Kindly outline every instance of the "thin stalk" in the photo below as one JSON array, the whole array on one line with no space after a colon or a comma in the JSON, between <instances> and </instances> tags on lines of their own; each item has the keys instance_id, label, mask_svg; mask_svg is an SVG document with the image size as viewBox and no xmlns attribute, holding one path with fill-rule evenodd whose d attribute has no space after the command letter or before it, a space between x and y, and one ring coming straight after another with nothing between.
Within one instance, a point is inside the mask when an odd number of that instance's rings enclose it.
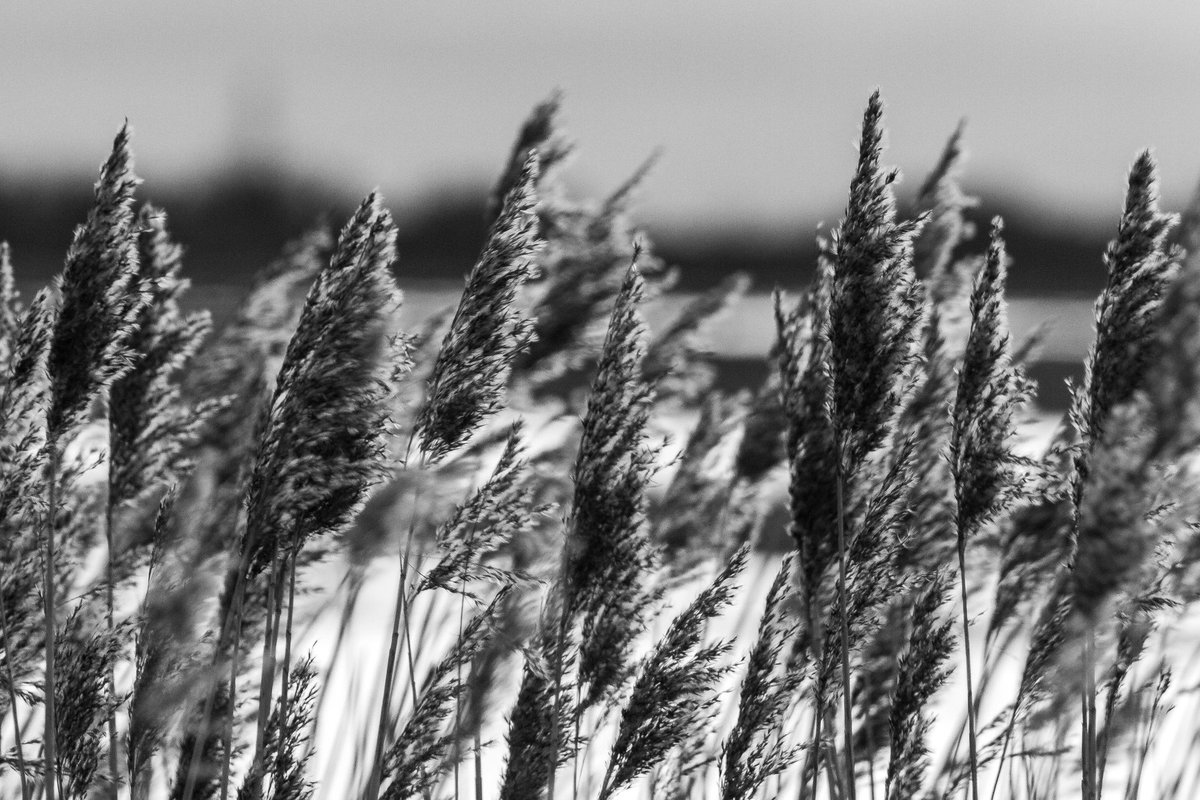
<instances>
[{"instance_id":1,"label":"thin stalk","mask_svg":"<svg viewBox=\"0 0 1200 800\"><path fill-rule=\"evenodd\" d=\"M838 757L834 741L832 738L825 749L825 757L831 767L825 771L826 781L828 785L829 797L832 800L839 800L846 795L842 783L843 776L836 766L838 762Z\"/></svg>"},{"instance_id":2,"label":"thin stalk","mask_svg":"<svg viewBox=\"0 0 1200 800\"><path fill-rule=\"evenodd\" d=\"M353 618L362 583L348 572L342 583L346 586L346 599L342 607L338 630L330 656L329 664L324 668L318 691L313 720L320 720L329 688L332 682L331 678L338 663L339 657L344 650L343 644ZM302 760L310 754L314 745L315 736L308 738L304 746Z\"/></svg>"},{"instance_id":3,"label":"thin stalk","mask_svg":"<svg viewBox=\"0 0 1200 800\"><path fill-rule=\"evenodd\" d=\"M114 615L115 599L114 574L115 551L114 540L114 510L111 501L106 503L105 516L105 534L107 547L106 570L106 623L108 636L112 636L115 629ZM107 724L109 743L108 761L111 780L109 787L109 797L115 800L118 795L118 787L120 782L118 753L120 744L117 734L115 703L109 706ZM116 666L114 662L109 666L107 678L110 695L115 701L116 695L115 674Z\"/></svg>"},{"instance_id":4,"label":"thin stalk","mask_svg":"<svg viewBox=\"0 0 1200 800\"><path fill-rule=\"evenodd\" d=\"M3 637L3 643L5 655L6 677L10 706L15 734L15 749L21 784L22 800L30 800L30 791L26 775L26 766L23 754L23 739L19 713L17 707L17 697L15 691L15 679L12 671L10 642L8 629L6 609L2 592L0 595L0 633Z\"/></svg>"},{"instance_id":5,"label":"thin stalk","mask_svg":"<svg viewBox=\"0 0 1200 800\"><path fill-rule=\"evenodd\" d=\"M568 612L566 598L564 598L560 612L557 636L554 644L554 657L553 664L554 670L553 697L550 726L550 754L547 783L547 800L555 800L555 790L559 741L559 722L561 711L561 692L563 673L563 660L565 656L566 637L568 632ZM602 787L600 798L604 798L609 776L607 772ZM562 557L566 558L565 549ZM612 766L610 760L609 773ZM567 574L564 568L563 574Z\"/></svg>"},{"instance_id":6,"label":"thin stalk","mask_svg":"<svg viewBox=\"0 0 1200 800\"><path fill-rule=\"evenodd\" d=\"M198 732L195 738L188 766L188 771L182 796L184 800L192 800L199 771L199 761L204 743L211 725L211 717L215 701L216 689L216 681L207 691L200 719L203 726L203 732Z\"/></svg>"},{"instance_id":7,"label":"thin stalk","mask_svg":"<svg viewBox=\"0 0 1200 800\"><path fill-rule=\"evenodd\" d=\"M383 696L381 700L373 766L366 796L367 800L377 800L381 780L379 769L382 760L391 700L391 691L399 648L401 611L403 605L406 575L405 565L402 561L400 578L397 582L396 604L392 622L389 648L386 662L383 685Z\"/></svg>"},{"instance_id":8,"label":"thin stalk","mask_svg":"<svg viewBox=\"0 0 1200 800\"><path fill-rule=\"evenodd\" d=\"M572 771L572 800L578 800L579 794L579 772L578 768L579 756L579 745L581 734L581 686L577 680L575 688L576 696L574 719L574 737L572 753L573 760Z\"/></svg>"},{"instance_id":9,"label":"thin stalk","mask_svg":"<svg viewBox=\"0 0 1200 800\"><path fill-rule=\"evenodd\" d=\"M230 660L228 707L222 733L222 772L220 786L220 800L227 800L230 781L235 700L237 696L237 680L240 657L240 647L242 620L245 590L244 584L245 568L241 568L236 593L234 613L233 643Z\"/></svg>"},{"instance_id":10,"label":"thin stalk","mask_svg":"<svg viewBox=\"0 0 1200 800\"><path fill-rule=\"evenodd\" d=\"M52 439L48 444L49 452L45 549L43 600L44 604L44 649L45 653L44 698L44 782L47 800L56 800L58 775L57 764L57 727L55 694L56 678L56 615L54 566L55 552L56 516L58 501L58 484L61 459L57 441Z\"/></svg>"},{"instance_id":11,"label":"thin stalk","mask_svg":"<svg viewBox=\"0 0 1200 800\"><path fill-rule=\"evenodd\" d=\"M1084 638L1083 659L1082 714L1082 771L1081 778L1082 800L1097 800L1096 774L1096 751L1095 660L1095 625L1089 620Z\"/></svg>"},{"instance_id":12,"label":"thin stalk","mask_svg":"<svg viewBox=\"0 0 1200 800\"><path fill-rule=\"evenodd\" d=\"M276 654L282 602L281 569L279 556L277 551L272 560L272 566L266 604L267 624L262 647L258 716L256 728L256 737L251 775L254 781L255 795L260 797L265 768L263 761L270 716L276 669Z\"/></svg>"},{"instance_id":13,"label":"thin stalk","mask_svg":"<svg viewBox=\"0 0 1200 800\"><path fill-rule=\"evenodd\" d=\"M382 779L381 774L383 751L386 744L388 725L400 640L400 628L402 620L405 628L406 643L409 647L410 680L415 708L417 695L412 668L413 660L410 643L407 638L409 620L405 592L407 583L409 560L415 531L417 510L420 498L420 483L414 493L413 505L405 548L401 560L401 571L397 584L396 603L391 626L391 636L383 684L383 696L381 700L374 757L366 795L367 800L377 800ZM413 442L411 435L405 458L405 464Z\"/></svg>"},{"instance_id":14,"label":"thin stalk","mask_svg":"<svg viewBox=\"0 0 1200 800\"><path fill-rule=\"evenodd\" d=\"M974 712L977 719L982 701L988 690L992 677L994 676L997 662L1016 638L1016 628L1010 628L1003 633L1004 637L997 645L991 646L997 639L991 638L985 641L984 660L982 671L975 694ZM968 715L964 713L957 717L953 746L947 750L938 768L933 774L953 779L951 772L954 768L960 746L966 731Z\"/></svg>"},{"instance_id":15,"label":"thin stalk","mask_svg":"<svg viewBox=\"0 0 1200 800\"><path fill-rule=\"evenodd\" d=\"M836 473L837 515L839 561L838 603L841 632L841 658L843 709L843 734L845 747L846 779L849 800L855 800L855 765L853 745L852 712L852 702L850 694L849 633L847 594L847 576L844 498L844 476L840 458Z\"/></svg>"},{"instance_id":16,"label":"thin stalk","mask_svg":"<svg viewBox=\"0 0 1200 800\"><path fill-rule=\"evenodd\" d=\"M1146 721L1146 731L1131 778L1132 790L1130 796L1133 800L1137 800L1144 768L1155 732L1155 723L1160 715L1162 694L1156 690L1156 694ZM1161 675L1163 667L1160 663L1159 671Z\"/></svg>"},{"instance_id":17,"label":"thin stalk","mask_svg":"<svg viewBox=\"0 0 1200 800\"><path fill-rule=\"evenodd\" d=\"M415 652L411 641L411 605L415 599L415 595L411 599L406 596L402 598L403 633L405 640L405 650L408 669L408 680L414 711L418 702L418 692L415 678L416 672ZM432 600L429 605L432 613ZM424 633L420 639L424 641Z\"/></svg>"},{"instance_id":18,"label":"thin stalk","mask_svg":"<svg viewBox=\"0 0 1200 800\"><path fill-rule=\"evenodd\" d=\"M1111 742L1111 722L1114 718L1120 689L1119 678L1115 675L1110 679L1105 704L1105 715L1106 725L1104 730L1097 734L1097 796L1102 798L1104 779ZM1136 672L1131 665L1128 674L1129 683L1133 685ZM1136 703L1136 697L1131 696L1131 700Z\"/></svg>"},{"instance_id":19,"label":"thin stalk","mask_svg":"<svg viewBox=\"0 0 1200 800\"><path fill-rule=\"evenodd\" d=\"M454 734L454 796L455 800L460 800L460 764L461 734L462 694L463 679L462 681L463 666L461 660L456 666L456 685ZM457 635L456 641L461 641L465 615L465 579L461 585Z\"/></svg>"},{"instance_id":20,"label":"thin stalk","mask_svg":"<svg viewBox=\"0 0 1200 800\"><path fill-rule=\"evenodd\" d=\"M282 725L287 718L289 701L288 678L290 674L293 639L293 626L295 595L297 554L294 549L288 556L288 598L286 614L284 653L281 672L282 676L279 705L279 718ZM277 749L275 771L275 787L282 787L284 776L284 749L281 741Z\"/></svg>"},{"instance_id":21,"label":"thin stalk","mask_svg":"<svg viewBox=\"0 0 1200 800\"><path fill-rule=\"evenodd\" d=\"M970 641L968 597L965 554L966 536L960 521L958 528L957 544L963 631L963 638L967 699L967 726L970 772L970 784L972 800L979 800L978 785L978 756L976 732L977 728L973 672Z\"/></svg>"},{"instance_id":22,"label":"thin stalk","mask_svg":"<svg viewBox=\"0 0 1200 800\"><path fill-rule=\"evenodd\" d=\"M875 784L876 780L874 767L876 749L873 734L869 726L867 726L866 734L867 738L868 751L867 766L869 786L869 800L876 800L876 789Z\"/></svg>"},{"instance_id":23,"label":"thin stalk","mask_svg":"<svg viewBox=\"0 0 1200 800\"><path fill-rule=\"evenodd\" d=\"M463 685L462 675L463 667L461 662L456 665L456 685L454 734L454 794L455 800L459 800L460 796L461 727L461 720ZM461 641L463 631L465 624L465 592L466 580L464 576L460 581L458 625L456 641ZM472 543L477 529L477 523L473 522L467 538L468 544Z\"/></svg>"},{"instance_id":24,"label":"thin stalk","mask_svg":"<svg viewBox=\"0 0 1200 800\"><path fill-rule=\"evenodd\" d=\"M1005 760L1011 740L1012 734L1015 728L1018 710L1023 699L1022 692L1019 691L1015 702L1012 707L1010 718L1005 730L1003 743L999 756L997 766L997 772L989 800L995 800L999 785L1002 779Z\"/></svg>"},{"instance_id":25,"label":"thin stalk","mask_svg":"<svg viewBox=\"0 0 1200 800\"><path fill-rule=\"evenodd\" d=\"M474 765L475 771L474 778L475 800L483 800L482 752L482 744L481 731L477 729L474 733Z\"/></svg>"},{"instance_id":26,"label":"thin stalk","mask_svg":"<svg viewBox=\"0 0 1200 800\"><path fill-rule=\"evenodd\" d=\"M598 800L607 800L611 790L609 786L612 776L613 764L613 760L609 759L598 796ZM553 796L548 794L548 800L553 800ZM554 754L551 755L553 759Z\"/></svg>"},{"instance_id":27,"label":"thin stalk","mask_svg":"<svg viewBox=\"0 0 1200 800\"><path fill-rule=\"evenodd\" d=\"M816 798L819 783L820 761L820 738L824 704L822 698L817 698L817 704L814 710L812 747L807 751L799 785L798 800L804 800L804 788L808 779L809 767L811 763L812 781L812 798Z\"/></svg>"},{"instance_id":28,"label":"thin stalk","mask_svg":"<svg viewBox=\"0 0 1200 800\"><path fill-rule=\"evenodd\" d=\"M220 635L213 653L214 674L226 646L230 654L229 709L224 720L222 743L224 751L221 786L221 800L227 800L229 783L234 704L240 652L242 615L248 566L248 556L243 554L239 559L230 607L222 612ZM203 727L202 735L197 735L192 749L187 779L183 796L184 800L192 800L199 773L199 762L206 739L212 726L212 718L218 685L215 679L206 694L201 720Z\"/></svg>"}]
</instances>

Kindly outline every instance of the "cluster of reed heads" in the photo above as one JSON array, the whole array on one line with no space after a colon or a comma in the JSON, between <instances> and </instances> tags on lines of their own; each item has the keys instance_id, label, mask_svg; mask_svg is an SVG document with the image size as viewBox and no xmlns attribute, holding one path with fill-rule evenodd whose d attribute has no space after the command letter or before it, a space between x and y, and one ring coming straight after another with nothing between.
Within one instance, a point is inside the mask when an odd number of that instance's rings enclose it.
<instances>
[{"instance_id":1,"label":"cluster of reed heads","mask_svg":"<svg viewBox=\"0 0 1200 800\"><path fill-rule=\"evenodd\" d=\"M1115 238L1101 257L1108 281L1095 306L1095 340L1067 414L1043 454L1020 443L1036 392L1025 371L1037 341L1011 342L1004 297L1008 261L998 218L977 248L958 180L961 128L902 220L892 192L897 173L881 166L882 103L869 100L844 219L821 245L816 279L796 297L774 294L778 334L761 390L723 396L701 338L706 323L748 286L738 273L651 332L638 313L644 299L668 289L675 273L649 252L630 219L630 201L649 164L601 203L570 200L556 176L572 148L557 124L558 97L539 105L522 129L488 207L491 227L456 308L404 327L394 222L377 195L368 195L336 237L321 227L291 244L258 277L233 323L212 336L208 314L183 311L182 253L160 209L136 205L128 130L121 131L96 183L94 207L75 232L61 276L25 304L16 295L6 246L0 282L0 778L6 797L37 798L466 798L754 797L843 798L1130 796L1185 797L1200 761L1171 758L1200 735L1194 724L1168 742L1155 737L1190 676L1167 642L1196 598L1199 546L1192 452L1200 441L1200 268L1175 241L1200 240L1200 227L1159 210L1153 157L1136 158ZM382 577L394 585L395 606L366 615L387 647L367 690L347 658L364 588ZM774 503L787 504L794 551L782 559L760 552ZM751 605L748 643L719 633L732 605ZM661 419L695 420L677 456L667 458ZM747 570L774 571L765 597L739 589ZM313 643L304 626L332 614L336 640ZM336 747L337 779L313 771L320 746Z\"/></svg>"}]
</instances>

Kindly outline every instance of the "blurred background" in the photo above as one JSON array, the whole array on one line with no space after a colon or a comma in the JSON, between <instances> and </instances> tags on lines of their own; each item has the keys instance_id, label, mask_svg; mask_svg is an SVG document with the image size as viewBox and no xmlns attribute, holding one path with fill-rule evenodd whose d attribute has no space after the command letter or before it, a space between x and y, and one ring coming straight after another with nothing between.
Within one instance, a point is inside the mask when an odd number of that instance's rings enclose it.
<instances>
[{"instance_id":1,"label":"blurred background","mask_svg":"<svg viewBox=\"0 0 1200 800\"><path fill-rule=\"evenodd\" d=\"M564 123L579 147L568 178L576 197L602 196L618 185L657 147L664 152L642 192L638 215L657 251L681 270L681 291L698 291L737 268L751 272L757 292L804 283L812 273L817 231L835 226L844 205L863 106L877 85L887 103L888 163L902 167L901 199L912 196L961 118L967 119L965 190L983 201L975 218L1006 217L1016 335L1047 317L1056 324L1042 360L1043 398L1061 403L1061 377L1073 370L1090 337L1090 300L1104 283L1100 256L1120 214L1127 168L1140 148L1153 147L1160 161L1164 205L1180 211L1187 203L1200 173L1195 87L1200 76L1200 4L1161 1L1151 10L1124 2L1011 2L983 5L949 2L640 2L568 3L533 0L502 2L210 2L189 4L126 0L102 3L68 2L9 2L0 11L0 237L10 241L21 286L39 285L59 269L74 226L86 212L96 171L124 119L132 124L143 197L166 207L202 302L221 316L254 272L321 215L339 225L366 191L380 187L401 225L401 280L435 298L460 282L483 242L483 205L525 114L557 88L564 93ZM730 361L760 363L772 332L763 297L752 297L715 338L718 352Z\"/></svg>"}]
</instances>

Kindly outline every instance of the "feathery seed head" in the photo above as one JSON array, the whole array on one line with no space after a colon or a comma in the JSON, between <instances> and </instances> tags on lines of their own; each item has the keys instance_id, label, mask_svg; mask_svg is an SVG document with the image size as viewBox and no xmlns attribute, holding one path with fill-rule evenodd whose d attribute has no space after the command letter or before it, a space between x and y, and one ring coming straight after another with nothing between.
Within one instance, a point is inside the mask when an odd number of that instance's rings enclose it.
<instances>
[{"instance_id":1,"label":"feathery seed head","mask_svg":"<svg viewBox=\"0 0 1200 800\"><path fill-rule=\"evenodd\" d=\"M588 687L588 703L597 701L623 677L630 644L643 627L652 595L645 588L645 576L656 561L645 524L645 490L656 463L656 451L645 447L645 432L654 390L641 379L646 333L637 309L644 289L634 256L613 311L597 371L592 384L573 473L573 504L569 521L562 583L564 620L583 620L583 639L580 646L580 681Z\"/></svg>"},{"instance_id":2,"label":"feathery seed head","mask_svg":"<svg viewBox=\"0 0 1200 800\"><path fill-rule=\"evenodd\" d=\"M1157 314L1165 290L1176 268L1171 254L1165 249L1166 238L1178 220L1177 215L1160 212L1158 205L1159 193L1156 161L1148 150L1139 155L1130 171L1126 199L1116 239L1110 243L1103 257L1108 274L1107 285L1096 302L1096 337L1085 366L1084 390L1077 394L1072 414L1086 442L1099 441L1106 416L1116 406L1129 399L1142 384L1146 371L1156 356L1155 341Z\"/></svg>"},{"instance_id":3,"label":"feathery seed head","mask_svg":"<svg viewBox=\"0 0 1200 800\"><path fill-rule=\"evenodd\" d=\"M538 162L538 179L543 181L553 169L565 162L574 150L574 145L557 125L562 99L561 91L556 90L544 101L535 106L524 123L513 146L508 163L492 192L487 209L488 220L493 221L501 215L505 201L511 191L522 184L530 155L536 153Z\"/></svg>"},{"instance_id":4,"label":"feathery seed head","mask_svg":"<svg viewBox=\"0 0 1200 800\"><path fill-rule=\"evenodd\" d=\"M416 592L437 589L460 593L477 600L469 584L481 581L496 584L511 584L520 577L517 573L485 563L489 557L521 535L530 532L539 511L532 506L532 490L527 484L527 462L523 459L522 426L518 423L512 427L501 456L490 477L464 504L457 506L436 533L440 559L434 566L426 571L417 585Z\"/></svg>"},{"instance_id":5,"label":"feathery seed head","mask_svg":"<svg viewBox=\"0 0 1200 800\"><path fill-rule=\"evenodd\" d=\"M139 214L139 281L148 298L139 315L138 326L127 342L135 363L111 388L109 407L110 446L109 503L114 509L180 474L186 463L185 451L216 407L210 401L193 410L184 402L180 387L182 370L190 363L212 326L208 313L183 316L177 302L189 283L180 277L182 249L168 235L164 213L148 206Z\"/></svg>"},{"instance_id":6,"label":"feathery seed head","mask_svg":"<svg viewBox=\"0 0 1200 800\"><path fill-rule=\"evenodd\" d=\"M1012 448L1017 433L1014 416L1029 392L1020 369L1012 364L1005 298L1006 257L1001 236L1002 225L998 217L993 222L987 258L976 279L971 299L971 324L954 401L949 449L957 509L958 536L967 537L989 521L1019 489L1018 459Z\"/></svg>"},{"instance_id":7,"label":"feathery seed head","mask_svg":"<svg viewBox=\"0 0 1200 800\"><path fill-rule=\"evenodd\" d=\"M917 275L929 283L937 301L941 299L943 290L952 271L953 255L959 244L972 235L972 227L964 218L964 210L978 205L978 199L963 194L958 175L965 157L962 139L966 121L962 119L948 140L938 161L918 192L917 207L919 212L931 214L929 221L914 243L913 263Z\"/></svg>"},{"instance_id":8,"label":"feathery seed head","mask_svg":"<svg viewBox=\"0 0 1200 800\"><path fill-rule=\"evenodd\" d=\"M741 547L713 582L698 595L689 607L678 614L642 665L621 715L615 740L610 751L610 763L598 798L605 800L654 767L700 723L715 701L713 694L718 681L731 669L721 661L730 648L726 643L702 645L704 625L720 614L731 602L734 589L732 582L745 568L749 548Z\"/></svg>"},{"instance_id":9,"label":"feathery seed head","mask_svg":"<svg viewBox=\"0 0 1200 800\"><path fill-rule=\"evenodd\" d=\"M789 531L795 542L799 558L798 578L801 604L807 618L806 635L819 637L820 627L818 620L822 584L837 555L836 521L837 517L836 488L837 462L836 440L825 413L829 390L827 363L829 344L823 334L829 309L824 287L828 282L821 281L806 294L792 310L785 310L782 295L776 291L775 304L780 399L786 416L786 449L790 473L789 489L790 517Z\"/></svg>"},{"instance_id":10,"label":"feathery seed head","mask_svg":"<svg viewBox=\"0 0 1200 800\"><path fill-rule=\"evenodd\" d=\"M535 273L534 257L541 245L537 237L535 186L538 172L537 153L528 156L520 182L507 194L503 210L491 229L486 246L471 273L428 382L428 394L415 426L421 449L431 461L439 461L462 444L500 406L514 358L525 348L533 334L533 322L514 307L517 290Z\"/></svg>"},{"instance_id":11,"label":"feathery seed head","mask_svg":"<svg viewBox=\"0 0 1200 800\"><path fill-rule=\"evenodd\" d=\"M912 608L912 626L907 649L900 658L896 688L892 699L889 725L891 752L886 778L888 800L904 800L918 795L927 769L929 749L926 738L933 721L928 709L930 698L948 679L950 670L945 664L955 649L951 621L938 614L949 593L947 575L936 571L927 578Z\"/></svg>"},{"instance_id":12,"label":"feathery seed head","mask_svg":"<svg viewBox=\"0 0 1200 800\"><path fill-rule=\"evenodd\" d=\"M455 715L456 704L466 691L467 685L457 679L457 671L469 664L485 645L491 632L490 624L497 609L502 606L508 590L503 588L486 608L467 623L450 651L435 667L407 722L384 757L383 778L389 782L382 794L383 800L403 800L424 795L453 764L446 757L455 743L455 734L446 723Z\"/></svg>"},{"instance_id":13,"label":"feathery seed head","mask_svg":"<svg viewBox=\"0 0 1200 800\"><path fill-rule=\"evenodd\" d=\"M789 556L784 559L767 595L766 605L759 625L757 639L749 655L747 671L740 688L737 720L722 746L721 800L751 800L767 779L788 769L797 756L798 750L786 746L778 734L790 704L800 685L801 672L781 657L786 643L795 637L798 625L790 616L787 608L792 586L791 572L794 556Z\"/></svg>"},{"instance_id":14,"label":"feathery seed head","mask_svg":"<svg viewBox=\"0 0 1200 800\"><path fill-rule=\"evenodd\" d=\"M891 186L897 177L896 171L884 172L879 165L882 148L882 104L877 91L871 98L864 117L858 167L851 186L846 215L835 235L835 265L831 290L829 325L831 387L830 416L836 433L843 472L849 478L867 455L878 448L883 442L904 390L905 375L914 358L914 340L923 319L921 289L912 268L913 239L919 234L926 218L904 223L896 222L894 196Z\"/></svg>"},{"instance_id":15,"label":"feathery seed head","mask_svg":"<svg viewBox=\"0 0 1200 800\"><path fill-rule=\"evenodd\" d=\"M285 542L297 550L308 536L338 530L347 523L370 487L383 476L390 366L384 362L389 316L399 301L390 270L394 257L395 228L390 215L373 194L367 197L343 230L333 257L311 287L298 327L287 349L267 415L247 493L247 533L242 552L253 575L262 570Z\"/></svg>"},{"instance_id":16,"label":"feathery seed head","mask_svg":"<svg viewBox=\"0 0 1200 800\"><path fill-rule=\"evenodd\" d=\"M1200 445L1200 262L1188 260L1174 279L1161 307L1156 362L1148 373L1145 390L1155 423L1155 442L1151 450L1151 460L1170 461Z\"/></svg>"},{"instance_id":17,"label":"feathery seed head","mask_svg":"<svg viewBox=\"0 0 1200 800\"><path fill-rule=\"evenodd\" d=\"M134 190L140 180L133 175L128 126L117 134L111 155L102 167L95 191L95 203L85 223L76 229L63 272L55 279L60 295L47 366L51 381L51 400L47 420L50 441L63 442L83 422L90 402L132 365L127 345L144 301L137 280L136 232L132 207Z\"/></svg>"}]
</instances>

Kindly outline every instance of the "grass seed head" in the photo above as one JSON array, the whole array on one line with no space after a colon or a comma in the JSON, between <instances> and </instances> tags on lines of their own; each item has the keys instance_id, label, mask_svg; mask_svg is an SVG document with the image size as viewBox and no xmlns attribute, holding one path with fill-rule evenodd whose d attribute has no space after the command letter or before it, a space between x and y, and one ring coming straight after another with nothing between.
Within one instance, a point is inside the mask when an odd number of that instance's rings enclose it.
<instances>
[{"instance_id":1,"label":"grass seed head","mask_svg":"<svg viewBox=\"0 0 1200 800\"><path fill-rule=\"evenodd\" d=\"M521 179L508 193L502 212L493 225L483 252L470 275L428 381L428 393L415 427L421 450L435 463L457 448L503 404L505 388L514 359L527 345L533 334L533 322L515 307L516 294L535 271L534 257L538 249L535 187L538 173L538 155L532 152L526 161Z\"/></svg>"}]
</instances>

